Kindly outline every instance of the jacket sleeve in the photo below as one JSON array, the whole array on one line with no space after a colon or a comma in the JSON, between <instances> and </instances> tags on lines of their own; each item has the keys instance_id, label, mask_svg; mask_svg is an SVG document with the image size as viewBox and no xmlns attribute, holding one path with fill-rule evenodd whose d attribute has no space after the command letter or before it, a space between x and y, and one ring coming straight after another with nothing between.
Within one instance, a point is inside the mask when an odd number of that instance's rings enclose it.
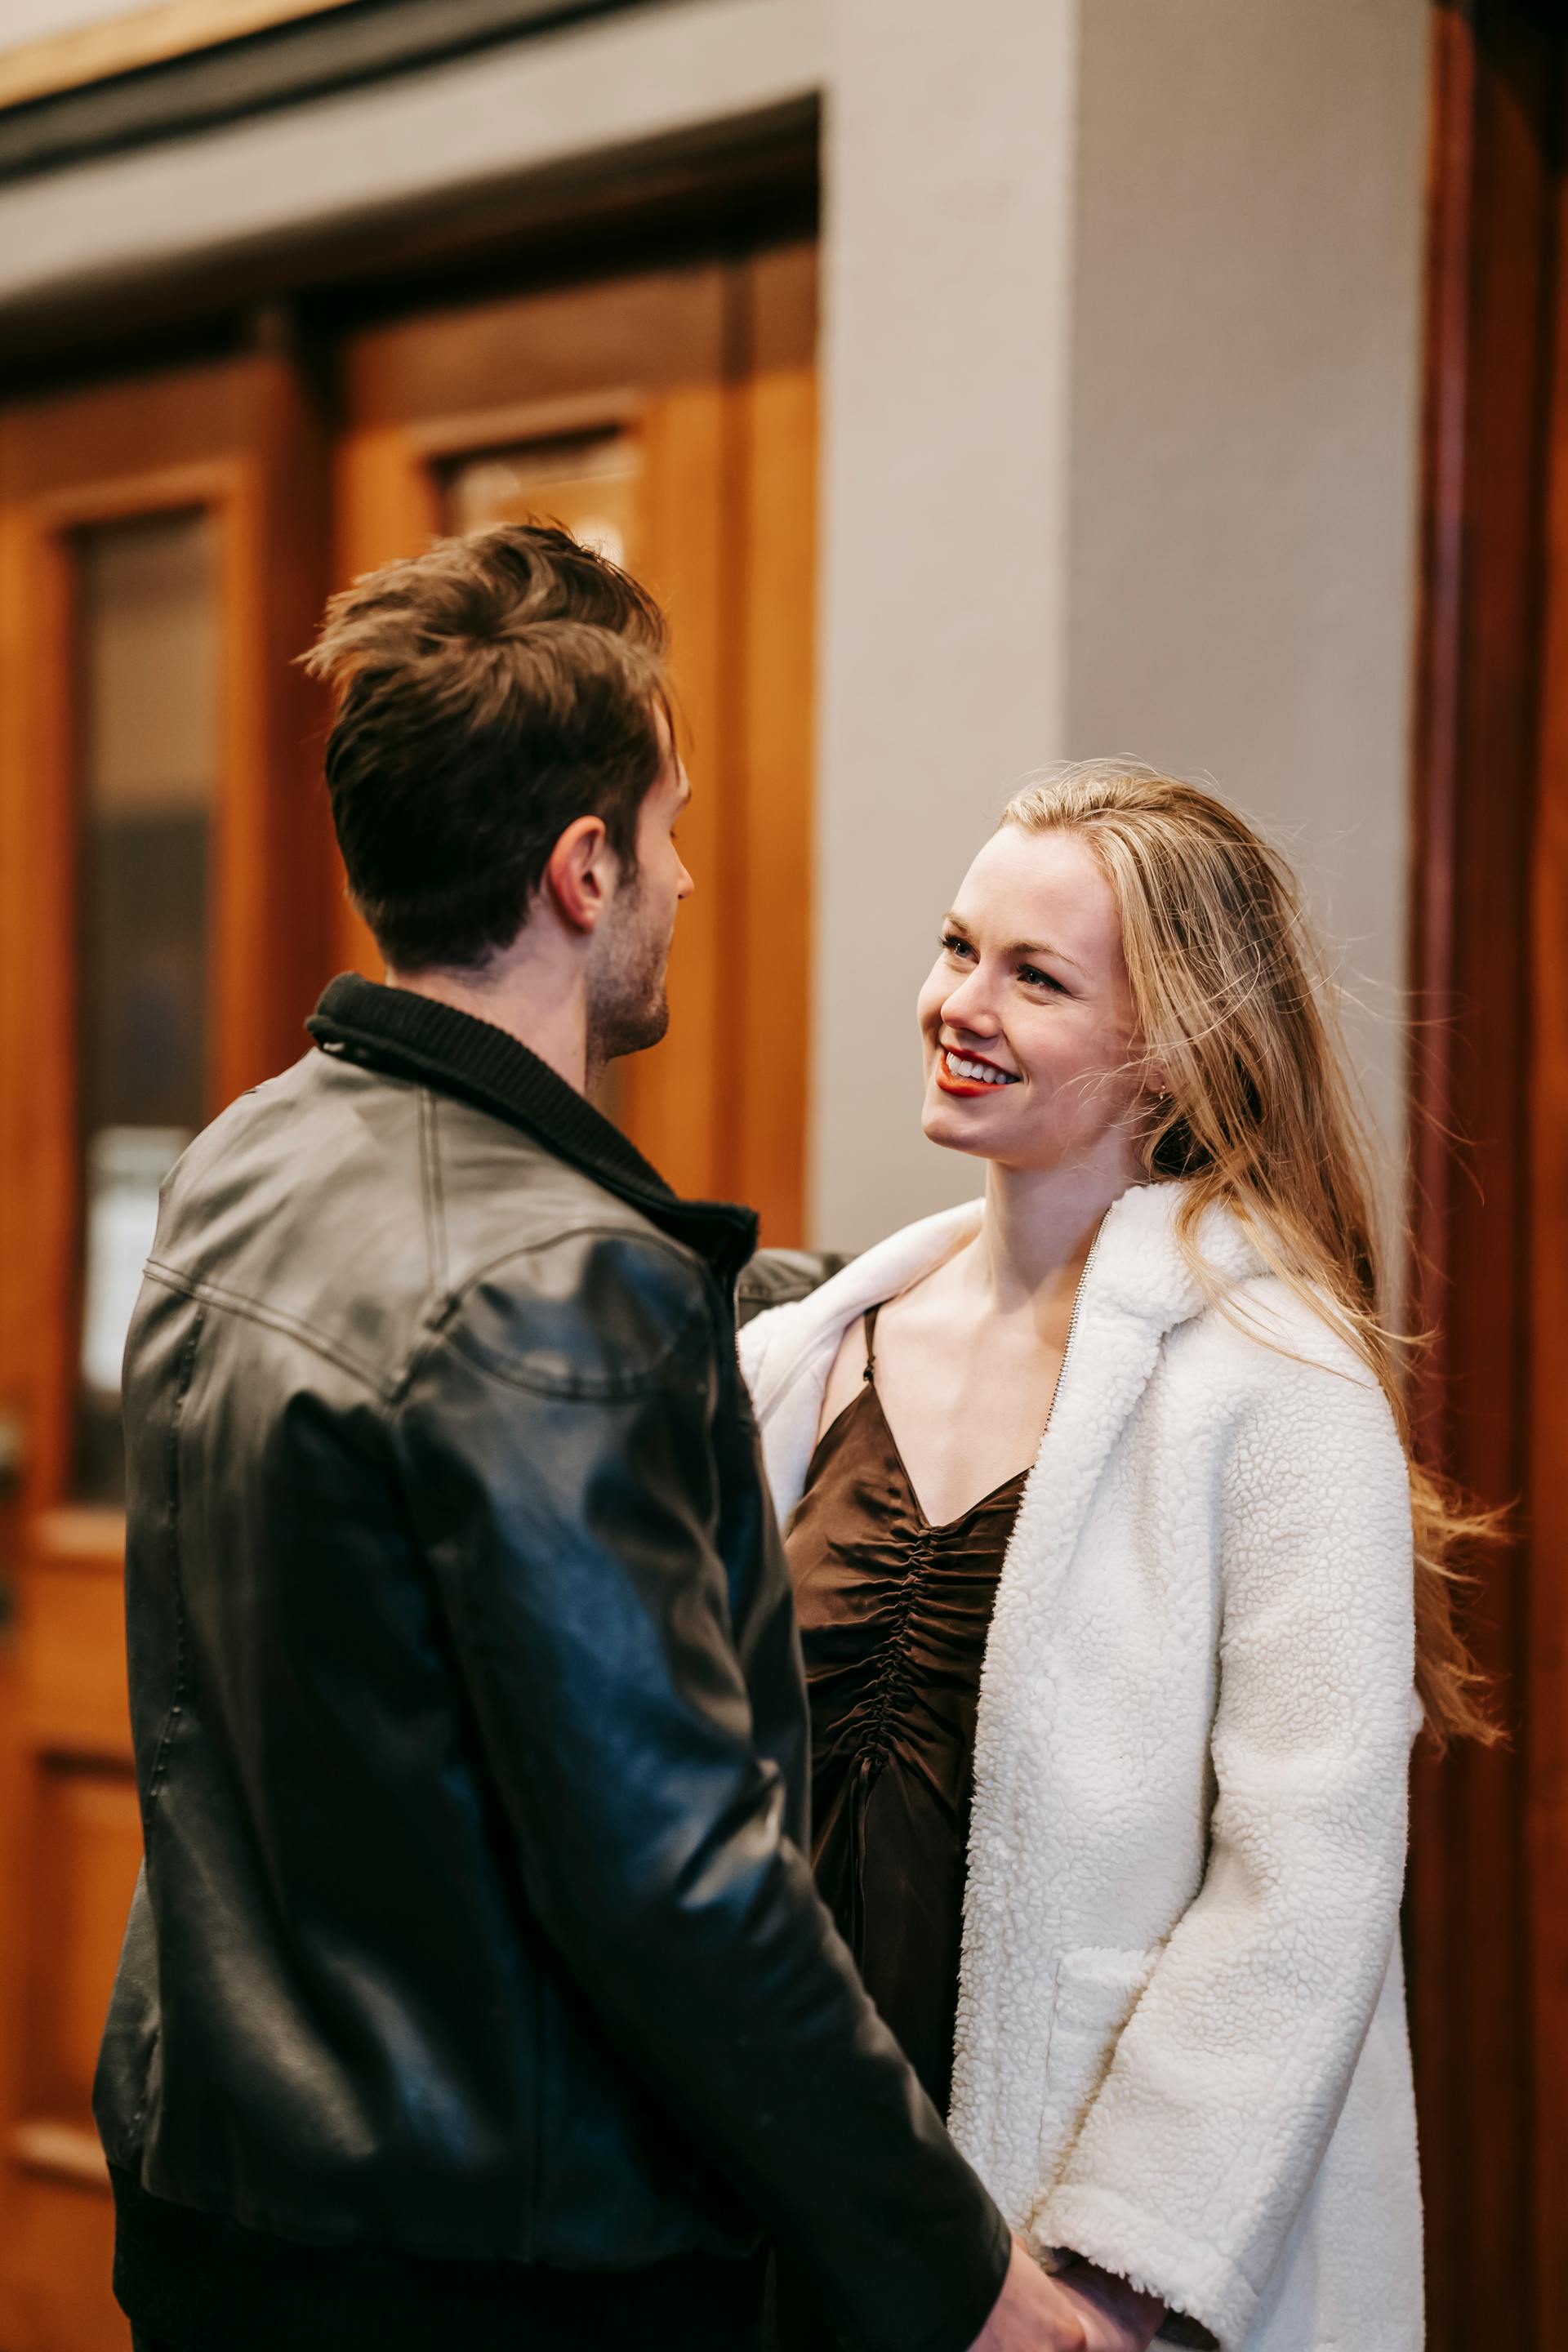
<instances>
[{"instance_id":1,"label":"jacket sleeve","mask_svg":"<svg viewBox=\"0 0 1568 2352\"><path fill-rule=\"evenodd\" d=\"M781 2241L810 2269L846 2337L871 2352L960 2352L982 2328L1007 2265L1007 2231L871 2006L787 1828L780 1767L758 1749L720 1544L714 1432L721 1322L702 1276L659 1244L616 1236L561 1278L536 1268L537 1296L519 1307L495 1283L447 1324L400 1407L411 1502L439 1583L482 1738L515 1834L529 1905L616 2044Z\"/></svg>"},{"instance_id":2,"label":"jacket sleeve","mask_svg":"<svg viewBox=\"0 0 1568 2352\"><path fill-rule=\"evenodd\" d=\"M1241 2343L1342 2109L1393 1956L1404 1872L1413 1696L1413 1570L1406 1464L1383 1395L1346 1354L1344 1370L1278 1358L1233 1431L1223 1473L1219 1689L1211 1747L1216 1792L1205 1880L1155 1964L1062 2173L1031 2220L1031 2234L1131 2278L1212 2331L1226 2352Z\"/></svg>"},{"instance_id":3,"label":"jacket sleeve","mask_svg":"<svg viewBox=\"0 0 1568 2352\"><path fill-rule=\"evenodd\" d=\"M777 1248L756 1252L738 1280L736 1298L738 1324L745 1328L759 1315L805 1297L850 1262L846 1254Z\"/></svg>"}]
</instances>

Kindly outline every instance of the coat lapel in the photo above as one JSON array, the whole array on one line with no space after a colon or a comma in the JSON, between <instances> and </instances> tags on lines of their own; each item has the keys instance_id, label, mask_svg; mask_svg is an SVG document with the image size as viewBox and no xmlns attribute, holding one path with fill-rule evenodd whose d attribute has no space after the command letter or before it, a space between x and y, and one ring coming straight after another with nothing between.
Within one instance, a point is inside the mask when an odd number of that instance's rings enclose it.
<instances>
[{"instance_id":1,"label":"coat lapel","mask_svg":"<svg viewBox=\"0 0 1568 2352\"><path fill-rule=\"evenodd\" d=\"M1176 1244L1173 1228L1184 1187L1174 1183L1133 1188L1111 1204L1085 1268L1056 1400L1022 1500L1000 1586L993 1635L1005 1636L1015 1613L1047 1612L1053 1591L1072 1555L1110 1453L1152 1375L1167 1332L1202 1308L1203 1290ZM1205 1255L1222 1276L1235 1253L1225 1245L1235 1229L1226 1219L1221 1230L1205 1225ZM986 1656L989 1675L993 1654L1006 1643L994 1637Z\"/></svg>"},{"instance_id":2,"label":"coat lapel","mask_svg":"<svg viewBox=\"0 0 1568 2352\"><path fill-rule=\"evenodd\" d=\"M826 1381L845 1332L860 1316L933 1268L977 1231L984 1204L974 1202L941 1213L901 1230L853 1261L807 1298L759 1316L740 1333L740 1356L756 1411L769 1486L780 1520L787 1521L802 1493L815 1443Z\"/></svg>"},{"instance_id":3,"label":"coat lapel","mask_svg":"<svg viewBox=\"0 0 1568 2352\"><path fill-rule=\"evenodd\" d=\"M1108 1213L1081 1284L1076 1321L1055 1404L1024 1495L1001 1575L983 1670L976 1728L973 1804L952 2125L972 2159L984 2147L994 2189L1004 2174L997 2151L1034 2151L1048 2016L1006 2010L1013 1973L995 1956L1006 1952L1018 1889L1009 1825L1031 1811L1017 1785L1021 1775L1038 1772L1038 1747L1027 1729L1058 1720L1056 1678L1069 1668L1059 1635L1062 1592L1109 1461L1155 1372L1170 1331L1204 1309L1205 1294L1173 1235L1184 1188L1173 1184L1129 1191ZM1198 1239L1203 1255L1221 1286L1262 1268L1238 1223L1222 1212L1205 1220Z\"/></svg>"}]
</instances>

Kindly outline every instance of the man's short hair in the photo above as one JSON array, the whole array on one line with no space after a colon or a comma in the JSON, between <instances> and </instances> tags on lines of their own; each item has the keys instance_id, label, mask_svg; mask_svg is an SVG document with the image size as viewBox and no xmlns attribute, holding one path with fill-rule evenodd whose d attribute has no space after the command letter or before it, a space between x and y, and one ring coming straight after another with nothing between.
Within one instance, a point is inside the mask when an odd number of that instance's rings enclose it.
<instances>
[{"instance_id":1,"label":"man's short hair","mask_svg":"<svg viewBox=\"0 0 1568 2352\"><path fill-rule=\"evenodd\" d=\"M668 721L665 617L650 595L623 571L555 526L532 523L492 525L363 576L333 599L305 667L332 686L337 708L325 758L332 815L353 898L392 969L477 968L512 941L526 919L556 840L578 816L599 815L625 871L635 874L637 814L664 765Z\"/></svg>"}]
</instances>

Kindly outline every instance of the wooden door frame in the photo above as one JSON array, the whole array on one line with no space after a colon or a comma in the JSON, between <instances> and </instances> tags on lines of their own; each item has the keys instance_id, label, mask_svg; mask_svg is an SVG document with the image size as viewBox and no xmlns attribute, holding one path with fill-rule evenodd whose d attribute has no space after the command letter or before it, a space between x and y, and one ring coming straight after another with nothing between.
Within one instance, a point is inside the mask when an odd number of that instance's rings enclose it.
<instances>
[{"instance_id":1,"label":"wooden door frame","mask_svg":"<svg viewBox=\"0 0 1568 2352\"><path fill-rule=\"evenodd\" d=\"M1563 688L1546 698L1548 628L1562 645L1568 616L1548 613L1551 575L1565 564L1563 359L1553 346L1563 291L1561 209L1564 42L1538 0L1438 0L1434 11L1420 624L1415 738L1411 1094L1416 1251L1411 1287L1415 1324L1435 1335L1412 1394L1424 1454L1488 1503L1515 1506L1515 1538L1479 1559L1469 1631L1499 1685L1508 1745L1417 1763L1410 1911L1413 2021L1427 2222L1428 2294L1432 2352L1480 2344L1545 2345L1568 2293L1568 2116L1550 2092L1568 2061L1568 1907L1546 1871L1568 1866L1568 1491L1545 1439L1568 1375L1568 1226L1552 1199L1568 1185L1568 1107L1535 1094L1535 1035L1568 1036L1568 971L1541 952L1548 900L1564 904Z\"/></svg>"},{"instance_id":2,"label":"wooden door frame","mask_svg":"<svg viewBox=\"0 0 1568 2352\"><path fill-rule=\"evenodd\" d=\"M763 130L731 125L708 145L577 163L511 191L476 191L428 219L334 233L309 250L242 257L219 289L203 277L33 320L0 366L0 494L5 493L5 415L18 405L73 404L79 422L150 376L241 365L249 378L247 428L272 479L280 467L310 487L324 541L331 519L330 439L335 389L320 352L349 328L485 295L647 270L655 258L752 270L763 294L727 311L725 467L745 493L723 588L745 595L753 624L717 730L743 787L731 839L755 852L724 928L766 1050L727 1057L742 1073L728 1146L781 1240L797 1238L803 1167L780 1140L804 1097L805 1004L784 1002L775 982L805 961L809 834L785 787L810 772L814 530L815 380L790 362L799 306L798 244L815 236L816 106ZM46 1462L33 1438L16 1591L29 1648L0 1646L0 1898L30 1881L23 1858L38 1848L40 1764L130 1781L123 1675L99 1672L101 1625L119 1601L121 1522L60 1500L65 1432L58 1419ZM319 781L322 711L290 661L310 637L331 572L325 546L291 544L283 507L238 477L211 475L174 499L134 485L125 512L192 503L222 509L225 553L262 604L238 630L251 636L276 691L242 697L267 738L248 746L257 789L230 799L216 881L279 866L279 845L327 814ZM79 2324L54 2314L73 2342L105 2341L104 2176L92 2134L31 2111L16 2052L0 2051L0 2242L31 2249L12 2274L0 2263L0 2338L9 2343L47 2301L43 2279L58 2280ZM290 919L330 932L332 908L250 890L224 961L220 1092L237 1091L299 1050L298 1007L276 1024L268 1010L277 956L312 961ZM0 991L12 1003L35 1003L38 944L48 940L23 792L5 788L32 757L37 697L0 698ZM0 1034L0 1179L34 1191L39 1099L69 1108L74 1024L68 974L21 1038ZM41 1364L32 1340L40 1265L0 1248L0 1406L21 1404L35 1433L40 1382L63 1396L62 1366ZM115 503L102 483L87 499L37 499L21 529L49 554L60 643L68 633L68 534ZM69 900L68 730L57 710L41 757L61 786L43 831L61 834L50 874L57 904ZM50 1262L72 1248L78 1171L58 1153ZM16 2015L23 1997L23 1938L0 1932L0 2013ZM792 450L787 485L760 478L747 451L784 436ZM0 530L0 632L26 615ZM473 439L542 428L542 411L470 420ZM104 481L135 473L142 446L103 463ZM309 770L308 794L262 789L264 781ZM0 1511L0 1539L21 1535L23 1513ZM299 845L298 872L315 870L315 836ZM732 1022L732 991L714 1018Z\"/></svg>"},{"instance_id":3,"label":"wooden door frame","mask_svg":"<svg viewBox=\"0 0 1568 2352\"><path fill-rule=\"evenodd\" d=\"M84 391L59 410L14 412L4 426L6 474L0 536L0 618L15 687L0 714L0 836L7 852L0 879L0 921L11 950L1 977L33 1013L26 1067L0 1066L0 1147L12 1194L36 1203L40 1231L0 1326L0 1378L27 1392L26 1506L48 1510L65 1489L68 1376L38 1335L37 1298L63 1295L77 1234L75 966L54 945L76 932L77 754L68 707L54 688L76 666L70 541L85 527L198 509L214 523L224 627L220 804L215 813L213 1021L205 1085L211 1112L297 1054L312 980L326 961L329 863L325 809L314 771L320 698L291 664L319 610L326 577L324 448L281 357L259 355L132 386ZM165 457L152 423L163 402L200 454ZM54 456L77 439L101 462L56 484L47 478ZM283 478L302 481L303 532L279 515L273 486ZM29 487L14 453L37 448L46 478ZM230 433L243 446L216 446Z\"/></svg>"},{"instance_id":4,"label":"wooden door frame","mask_svg":"<svg viewBox=\"0 0 1568 2352\"><path fill-rule=\"evenodd\" d=\"M96 2138L76 2096L82 1978L58 1973L47 1926L69 1917L106 1835L127 1847L137 1820L120 1626L123 1517L71 1499L68 1438L81 1205L77 1103L80 615L74 551L84 529L200 510L212 520L224 689L213 848L207 1103L213 1109L302 1050L301 1024L326 961L331 866L325 806L316 767L320 699L291 660L319 613L326 583L325 449L286 354L258 352L0 411L0 1190L27 1245L0 1250L0 1409L17 1411L26 1437L21 1492L6 1517L18 1638L0 1671L0 2341L17 2342L36 2325L58 2340L100 2342L114 2321L100 2256L108 2244L107 2177Z\"/></svg>"},{"instance_id":5,"label":"wooden door frame","mask_svg":"<svg viewBox=\"0 0 1568 2352\"><path fill-rule=\"evenodd\" d=\"M816 594L816 246L808 239L398 315L343 337L340 351L335 544L338 584L420 545L441 527L437 470L473 452L572 433L625 429L648 457L641 573L669 609L677 723L696 788L680 835L699 888L680 918L672 968L670 1043L621 1065L621 1118L631 1137L679 1192L742 1198L759 1210L764 1242L795 1245L805 1240ZM379 979L383 961L343 898L337 960Z\"/></svg>"},{"instance_id":6,"label":"wooden door frame","mask_svg":"<svg viewBox=\"0 0 1568 2352\"><path fill-rule=\"evenodd\" d=\"M771 106L412 198L363 215L331 215L247 246L9 305L0 362L0 398L19 397L246 348L293 321L306 341L330 342L349 328L458 300L744 253L819 234L821 100L811 91Z\"/></svg>"}]
</instances>

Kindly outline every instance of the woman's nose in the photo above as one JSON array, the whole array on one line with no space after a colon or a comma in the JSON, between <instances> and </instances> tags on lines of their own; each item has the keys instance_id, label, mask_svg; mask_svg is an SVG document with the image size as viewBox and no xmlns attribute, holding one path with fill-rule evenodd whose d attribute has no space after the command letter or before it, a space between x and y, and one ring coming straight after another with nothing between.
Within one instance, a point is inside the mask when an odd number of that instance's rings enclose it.
<instances>
[{"instance_id":1,"label":"woman's nose","mask_svg":"<svg viewBox=\"0 0 1568 2352\"><path fill-rule=\"evenodd\" d=\"M968 1030L973 1033L988 1034L997 1027L996 1017L988 1002L989 989L985 977L979 970L973 970L948 995L942 1005L941 1017L945 1024Z\"/></svg>"}]
</instances>

